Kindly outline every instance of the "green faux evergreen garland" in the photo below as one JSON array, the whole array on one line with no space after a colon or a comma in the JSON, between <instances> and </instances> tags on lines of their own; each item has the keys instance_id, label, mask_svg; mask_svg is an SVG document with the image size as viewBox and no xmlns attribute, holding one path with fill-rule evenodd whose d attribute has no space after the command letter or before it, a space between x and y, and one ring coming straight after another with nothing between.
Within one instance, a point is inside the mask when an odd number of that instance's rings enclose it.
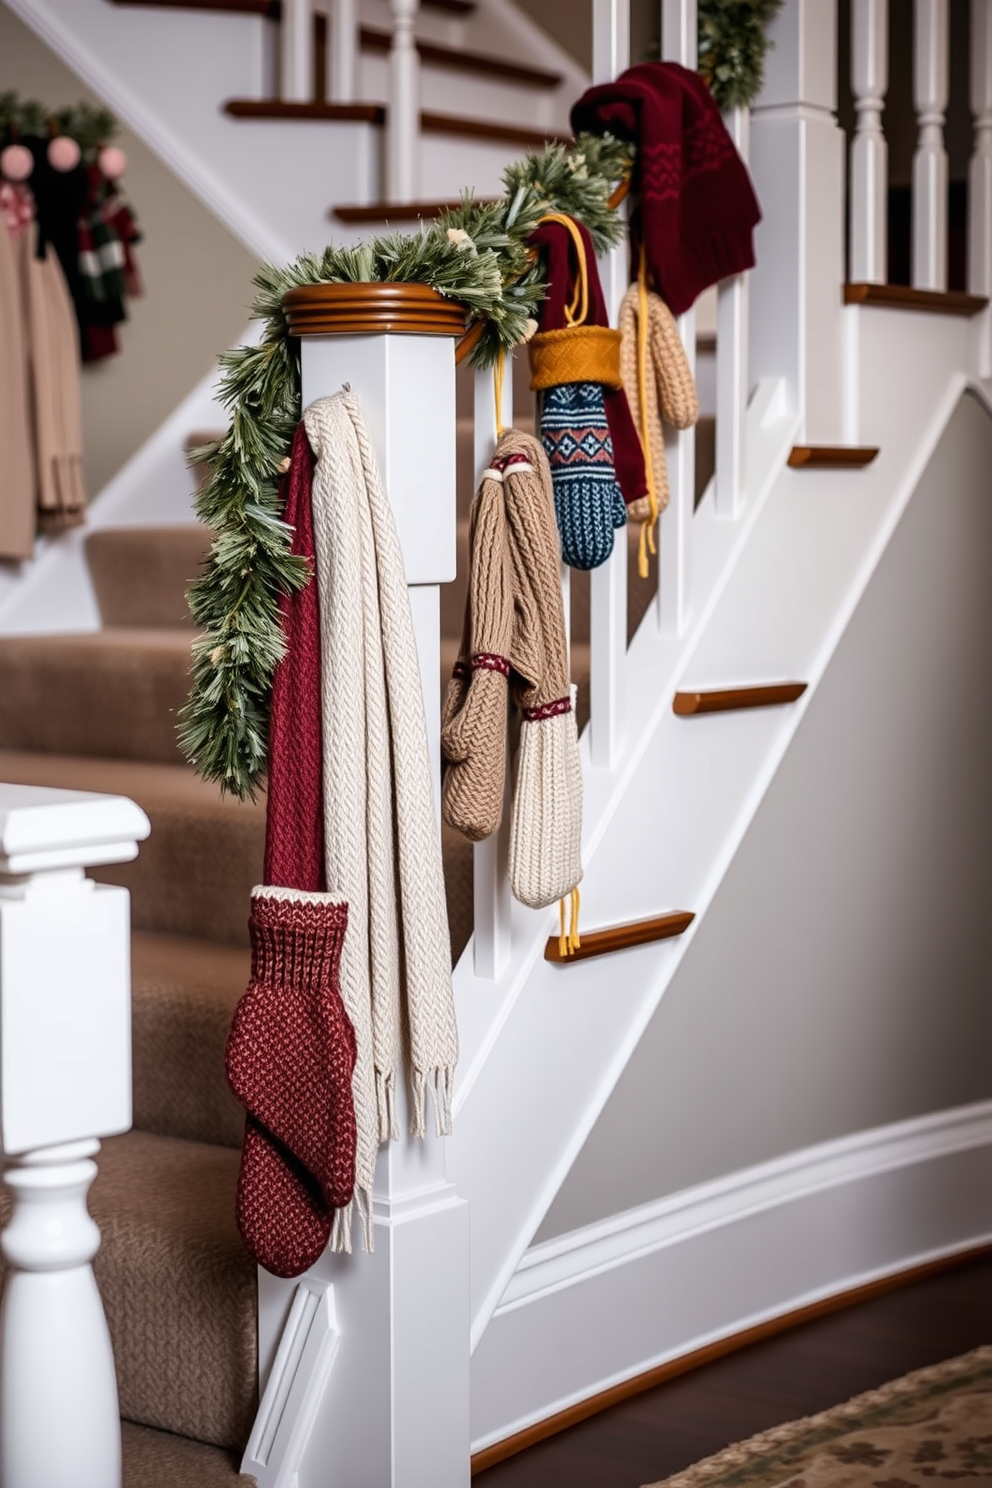
<instances>
[{"instance_id":1,"label":"green faux evergreen garland","mask_svg":"<svg viewBox=\"0 0 992 1488\"><path fill-rule=\"evenodd\" d=\"M38 100L22 100L15 91L0 92L0 141L8 142L18 137L35 136L44 138L54 133L70 137L79 145L83 161L88 163L95 159L101 147L111 141L118 132L118 121L109 110L83 103L51 111Z\"/></svg>"},{"instance_id":2,"label":"green faux evergreen garland","mask_svg":"<svg viewBox=\"0 0 992 1488\"><path fill-rule=\"evenodd\" d=\"M390 234L350 248L329 247L322 255L307 254L285 269L265 265L254 280L258 292L251 316L264 324L259 344L240 347L222 357L221 400L231 417L231 428L217 444L194 452L192 459L211 463L211 478L196 500L197 516L217 534L201 577L189 589L191 615L205 633L194 645L191 694L180 715L179 743L199 774L240 798L254 798L266 769L269 698L274 670L284 651L278 599L303 587L310 575L306 561L289 554L291 530L281 519L277 480L301 413L299 345L290 335L281 305L284 294L296 286L320 283L393 281L423 283L466 306L466 326L481 321L483 330L469 358L472 366L486 368L524 339L544 292L541 264L528 250L526 241L544 212L564 212L587 225L598 251L620 240L624 226L608 202L615 183L630 173L634 147L607 136L580 135L571 147L556 143L510 166L504 174L505 198L489 204L470 197L417 235Z\"/></svg>"},{"instance_id":3,"label":"green faux evergreen garland","mask_svg":"<svg viewBox=\"0 0 992 1488\"><path fill-rule=\"evenodd\" d=\"M698 70L709 86L715 100L723 111L736 106L750 106L763 86L765 57L770 44L764 29L780 8L783 0L698 0Z\"/></svg>"}]
</instances>

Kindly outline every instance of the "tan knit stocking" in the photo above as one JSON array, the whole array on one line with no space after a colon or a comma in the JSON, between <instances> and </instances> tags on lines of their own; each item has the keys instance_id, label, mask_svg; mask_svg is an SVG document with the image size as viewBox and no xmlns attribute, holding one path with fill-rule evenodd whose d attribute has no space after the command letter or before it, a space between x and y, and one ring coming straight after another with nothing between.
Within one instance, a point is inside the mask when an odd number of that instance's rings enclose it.
<instances>
[{"instance_id":1,"label":"tan knit stocking","mask_svg":"<svg viewBox=\"0 0 992 1488\"><path fill-rule=\"evenodd\" d=\"M442 717L441 746L447 764L442 785L442 810L445 821L475 842L495 832L501 820L505 784L508 687L513 610L510 561L500 479L484 475L471 509L469 547L469 584L459 657L445 695Z\"/></svg>"},{"instance_id":2,"label":"tan knit stocking","mask_svg":"<svg viewBox=\"0 0 992 1488\"><path fill-rule=\"evenodd\" d=\"M621 376L643 443L648 444L659 514L667 507L670 497L664 436L663 420L676 429L690 428L697 422L699 413L697 392L674 317L662 299L652 291L648 293L647 367L644 382L645 398L642 406L638 368L638 311L639 287L635 282L627 291L622 302L619 321L621 336ZM645 520L650 514L649 498L643 497L627 506L628 519Z\"/></svg>"}]
</instances>

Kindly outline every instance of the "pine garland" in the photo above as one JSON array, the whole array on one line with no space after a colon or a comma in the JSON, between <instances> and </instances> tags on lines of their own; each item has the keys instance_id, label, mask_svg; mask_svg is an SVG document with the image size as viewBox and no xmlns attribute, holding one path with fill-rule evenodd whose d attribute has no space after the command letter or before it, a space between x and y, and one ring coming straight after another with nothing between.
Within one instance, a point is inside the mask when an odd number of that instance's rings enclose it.
<instances>
[{"instance_id":1,"label":"pine garland","mask_svg":"<svg viewBox=\"0 0 992 1488\"><path fill-rule=\"evenodd\" d=\"M269 700L272 678L284 648L279 615L279 597L301 589L310 577L307 563L290 554L291 529L281 519L278 482L301 412L299 343L290 336L281 301L288 290L301 285L349 282L416 282L465 305L467 326L479 320L484 328L470 358L471 365L486 368L524 339L544 293L542 263L527 249L527 239L545 212L566 212L587 225L598 250L620 240L624 226L608 203L612 187L630 172L634 147L606 136L580 135L571 147L556 143L510 166L504 174L505 198L495 203L479 203L471 196L416 235L389 234L352 247L329 247L321 254L305 254L285 269L264 265L254 280L258 292L251 316L264 324L259 345L239 347L221 358L220 400L231 416L231 428L217 444L192 452L193 462L209 461L212 475L196 500L197 517L217 534L202 574L189 590L190 609L204 636L194 644L191 694L180 714L179 743L201 776L241 799L254 798L266 770Z\"/></svg>"},{"instance_id":2,"label":"pine garland","mask_svg":"<svg viewBox=\"0 0 992 1488\"><path fill-rule=\"evenodd\" d=\"M765 56L770 45L765 28L780 8L783 0L698 0L698 70L711 89L714 99L723 111L735 106L750 106L760 92L763 84Z\"/></svg>"},{"instance_id":3,"label":"pine garland","mask_svg":"<svg viewBox=\"0 0 992 1488\"><path fill-rule=\"evenodd\" d=\"M15 90L0 94L0 138L9 140L29 136L45 138L52 134L69 136L79 145L83 162L89 163L95 160L100 148L114 138L119 128L116 118L109 110L82 102L76 105L52 110L36 99L21 100Z\"/></svg>"}]
</instances>

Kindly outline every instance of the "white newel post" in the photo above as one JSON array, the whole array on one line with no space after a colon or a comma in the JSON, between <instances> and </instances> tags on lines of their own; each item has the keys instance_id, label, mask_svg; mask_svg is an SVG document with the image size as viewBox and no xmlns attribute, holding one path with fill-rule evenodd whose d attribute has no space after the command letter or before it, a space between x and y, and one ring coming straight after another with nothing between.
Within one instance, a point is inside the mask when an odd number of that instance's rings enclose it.
<instances>
[{"instance_id":1,"label":"white newel post","mask_svg":"<svg viewBox=\"0 0 992 1488\"><path fill-rule=\"evenodd\" d=\"M917 288L942 291L947 287L948 158L944 145L944 119L948 98L949 58L949 23L948 0L915 0L914 23L914 98L918 116L919 133L912 174L912 285Z\"/></svg>"},{"instance_id":2,"label":"white newel post","mask_svg":"<svg viewBox=\"0 0 992 1488\"><path fill-rule=\"evenodd\" d=\"M746 448L746 414L748 398L748 337L749 275L742 273L722 281L718 288L717 329L716 452L716 511L719 516L734 519L739 516L743 495ZM745 107L735 107L724 118L740 157L747 164L750 152L750 112Z\"/></svg>"},{"instance_id":3,"label":"white newel post","mask_svg":"<svg viewBox=\"0 0 992 1488\"><path fill-rule=\"evenodd\" d=\"M836 120L836 0L787 0L768 29L775 46L767 54L765 86L751 112L751 172L764 217L756 230L756 266L750 277L750 364L752 385L764 378L786 376L791 403L802 416L804 442L830 444L840 442L844 426L843 407L844 367L842 290L844 278L844 138Z\"/></svg>"},{"instance_id":4,"label":"white newel post","mask_svg":"<svg viewBox=\"0 0 992 1488\"><path fill-rule=\"evenodd\" d=\"M327 33L327 57L326 76L329 81L329 98L336 103L351 103L357 98L358 36L357 0L330 0Z\"/></svg>"},{"instance_id":5,"label":"white newel post","mask_svg":"<svg viewBox=\"0 0 992 1488\"><path fill-rule=\"evenodd\" d=\"M886 283L887 275L887 146L882 125L882 114L888 83L888 0L853 0L851 14L851 85L858 120L850 158L850 200L849 277L853 282Z\"/></svg>"},{"instance_id":6,"label":"white newel post","mask_svg":"<svg viewBox=\"0 0 992 1488\"><path fill-rule=\"evenodd\" d=\"M281 98L285 101L307 102L313 98L313 27L311 0L282 0L282 9L280 35L281 83Z\"/></svg>"},{"instance_id":7,"label":"white newel post","mask_svg":"<svg viewBox=\"0 0 992 1488\"><path fill-rule=\"evenodd\" d=\"M510 959L512 902L509 883L510 779L507 771L503 816L499 830L473 847L473 954L475 976L496 981L501 975ZM477 490L481 474L491 460L498 435L493 371L476 371L474 379L474 471ZM513 362L508 356L504 365L499 425L507 429L513 425Z\"/></svg>"},{"instance_id":8,"label":"white newel post","mask_svg":"<svg viewBox=\"0 0 992 1488\"><path fill-rule=\"evenodd\" d=\"M625 531L618 531L610 559L592 571L590 578L590 734L592 765L612 769L622 749L625 724L625 686L627 639L627 544ZM630 64L629 0L593 0L593 34L592 83L611 81ZM628 248L624 240L609 251L602 265L602 282L610 324L617 325L620 306L628 281Z\"/></svg>"},{"instance_id":9,"label":"white newel post","mask_svg":"<svg viewBox=\"0 0 992 1488\"><path fill-rule=\"evenodd\" d=\"M85 866L130 860L149 831L148 819L134 803L122 798L0 783L0 1134L12 1214L0 1242L9 1269L0 1320L0 1488L121 1488L121 1448L116 1376L109 1332L91 1264L101 1238L86 1206L101 1137L128 1130L131 1117L129 896L126 889L100 886L84 876Z\"/></svg>"},{"instance_id":10,"label":"white newel post","mask_svg":"<svg viewBox=\"0 0 992 1488\"><path fill-rule=\"evenodd\" d=\"M390 0L393 22L392 45L390 55L390 93L387 112L387 154L386 165L387 199L397 204L416 200L419 188L419 166L420 62L413 34L420 0Z\"/></svg>"},{"instance_id":11,"label":"white newel post","mask_svg":"<svg viewBox=\"0 0 992 1488\"><path fill-rule=\"evenodd\" d=\"M690 599L692 522L695 503L695 430L666 431L666 448L670 485L670 501L659 522L659 618L662 631L672 635L682 634L688 621ZM697 0L662 0L662 58L695 69L697 62ZM691 371L695 375L696 347L696 315L694 307L678 319L679 330Z\"/></svg>"},{"instance_id":12,"label":"white newel post","mask_svg":"<svg viewBox=\"0 0 992 1488\"><path fill-rule=\"evenodd\" d=\"M968 288L971 293L989 296L992 292L992 0L971 0L971 108L975 123L974 145L969 170L969 193Z\"/></svg>"},{"instance_id":13,"label":"white newel post","mask_svg":"<svg viewBox=\"0 0 992 1488\"><path fill-rule=\"evenodd\" d=\"M445 1175L445 1140L434 1137L431 1117L425 1142L406 1136L381 1148L374 1183L374 1252L365 1253L356 1227L352 1255L328 1254L299 1283L281 1283L260 1273L260 1350L264 1398L243 1468L255 1474L261 1488L324 1488L331 1482L355 1488L468 1488L470 1473L469 1386L470 1331L468 1210ZM313 334L302 337L302 405L350 386L359 398L372 435L403 551L418 649L436 787L440 762L440 584L456 577L454 334L431 334ZM398 1125L405 1134L409 1124L405 1081L398 1081Z\"/></svg>"}]
</instances>

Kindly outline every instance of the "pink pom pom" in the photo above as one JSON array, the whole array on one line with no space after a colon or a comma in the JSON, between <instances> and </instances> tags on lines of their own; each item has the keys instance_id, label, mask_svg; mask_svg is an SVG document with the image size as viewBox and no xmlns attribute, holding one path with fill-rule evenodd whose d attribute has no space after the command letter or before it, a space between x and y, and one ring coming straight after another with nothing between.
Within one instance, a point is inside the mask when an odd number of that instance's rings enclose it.
<instances>
[{"instance_id":1,"label":"pink pom pom","mask_svg":"<svg viewBox=\"0 0 992 1488\"><path fill-rule=\"evenodd\" d=\"M33 169L33 158L29 149L19 144L10 144L0 154L0 170L7 180L14 182L24 181L30 176Z\"/></svg>"},{"instance_id":2,"label":"pink pom pom","mask_svg":"<svg viewBox=\"0 0 992 1488\"><path fill-rule=\"evenodd\" d=\"M127 169L127 158L125 152L119 147L111 145L102 148L98 157L98 163L100 171L107 180L112 181L119 179Z\"/></svg>"},{"instance_id":3,"label":"pink pom pom","mask_svg":"<svg viewBox=\"0 0 992 1488\"><path fill-rule=\"evenodd\" d=\"M64 173L70 172L78 165L81 154L80 148L77 142L69 136L57 136L50 141L47 148L47 156L49 163L54 170Z\"/></svg>"}]
</instances>

